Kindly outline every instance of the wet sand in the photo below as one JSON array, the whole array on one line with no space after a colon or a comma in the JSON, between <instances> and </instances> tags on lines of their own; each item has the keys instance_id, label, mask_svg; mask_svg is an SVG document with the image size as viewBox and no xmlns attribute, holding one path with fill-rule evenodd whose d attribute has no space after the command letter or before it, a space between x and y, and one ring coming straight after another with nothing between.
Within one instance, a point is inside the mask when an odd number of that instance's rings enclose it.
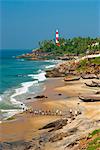
<instances>
[{"instance_id":1,"label":"wet sand","mask_svg":"<svg viewBox=\"0 0 100 150\"><path fill-rule=\"evenodd\" d=\"M43 126L50 122L51 122L60 118L60 116L52 115L47 115L49 116L43 115L44 116L38 115L35 116L34 114L26 112L25 112L21 114L19 114L14 116L15 119L7 121L4 121L4 122L0 124L0 141L4 141L3 142L7 141L11 142L10 141L29 140L33 138L33 137L38 135L39 134L39 130L38 129ZM56 87L63 86L64 83L62 81L64 80L60 79L49 79L51 80L47 80L45 84L46 88L46 92L45 90L43 94L48 95L48 98L46 99L31 99L31 101L27 100L27 106L32 108L34 110L40 110L40 109L44 111L51 109L54 111L56 110L56 105L55 108L53 103L52 107L50 103L50 106L48 103L51 99L53 102L53 98L52 100L53 96L55 101L57 96L59 99L59 96L57 95L56 94L54 90Z\"/></svg>"},{"instance_id":2,"label":"wet sand","mask_svg":"<svg viewBox=\"0 0 100 150\"><path fill-rule=\"evenodd\" d=\"M93 80L85 80L81 79L77 81L70 82L66 82L62 79L64 78L52 78L54 79L49 79L46 81L45 82L46 89L42 94L48 97L49 98L37 99L33 99L29 101L27 101L27 106L32 108L34 110L41 110L46 111L50 110L52 112L56 112L56 110L60 110L63 113L70 110L70 108L74 111L78 109L80 109L82 112L82 117L84 117L95 120L96 119L100 119L100 102L86 103L82 102L78 97L79 95L87 93L92 94L98 90L98 88L91 88L87 87L84 83L86 82L88 83L92 81ZM51 122L60 118L62 118L62 116L56 115L35 115L32 113L24 112L24 113L16 115L14 120L12 120L6 121L0 124L0 141L5 142L16 141L23 140L27 141L30 140L35 137L41 135L43 131L37 130L50 122Z\"/></svg>"}]
</instances>

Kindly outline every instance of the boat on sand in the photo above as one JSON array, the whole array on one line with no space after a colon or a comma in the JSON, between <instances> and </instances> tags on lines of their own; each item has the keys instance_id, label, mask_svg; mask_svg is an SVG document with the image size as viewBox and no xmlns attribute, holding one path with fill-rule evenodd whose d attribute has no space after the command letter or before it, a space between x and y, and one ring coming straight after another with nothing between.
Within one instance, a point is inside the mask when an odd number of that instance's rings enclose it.
<instances>
[{"instance_id":1,"label":"boat on sand","mask_svg":"<svg viewBox=\"0 0 100 150\"><path fill-rule=\"evenodd\" d=\"M99 77L97 75L93 74L88 74L80 76L84 79L99 79Z\"/></svg>"},{"instance_id":2,"label":"boat on sand","mask_svg":"<svg viewBox=\"0 0 100 150\"><path fill-rule=\"evenodd\" d=\"M64 81L76 81L80 79L80 76L75 76L77 77L73 76L75 77L66 77L65 76Z\"/></svg>"},{"instance_id":3,"label":"boat on sand","mask_svg":"<svg viewBox=\"0 0 100 150\"><path fill-rule=\"evenodd\" d=\"M80 99L85 102L98 102L96 101L100 102L100 95L98 93L97 95L95 94L93 95L83 95L79 96L79 100Z\"/></svg>"},{"instance_id":4,"label":"boat on sand","mask_svg":"<svg viewBox=\"0 0 100 150\"><path fill-rule=\"evenodd\" d=\"M100 82L98 82L92 81L91 85L90 83L85 83L86 86L93 87L100 87Z\"/></svg>"}]
</instances>

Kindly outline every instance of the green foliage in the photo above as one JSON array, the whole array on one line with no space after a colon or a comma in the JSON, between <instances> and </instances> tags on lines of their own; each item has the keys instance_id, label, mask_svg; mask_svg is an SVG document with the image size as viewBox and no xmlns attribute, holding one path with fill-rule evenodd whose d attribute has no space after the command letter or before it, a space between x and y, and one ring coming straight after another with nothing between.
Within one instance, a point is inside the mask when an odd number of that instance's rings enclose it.
<instances>
[{"instance_id":1,"label":"green foliage","mask_svg":"<svg viewBox=\"0 0 100 150\"><path fill-rule=\"evenodd\" d=\"M96 129L98 130L95 130L91 133L90 133L88 137L93 138L93 139L88 145L87 150L98 150L96 149L100 148L100 129ZM94 139L94 137L95 137L95 138Z\"/></svg>"},{"instance_id":2,"label":"green foliage","mask_svg":"<svg viewBox=\"0 0 100 150\"><path fill-rule=\"evenodd\" d=\"M100 148L100 137L95 138L92 142L89 143L87 150L97 150L95 149Z\"/></svg>"},{"instance_id":3,"label":"green foliage","mask_svg":"<svg viewBox=\"0 0 100 150\"><path fill-rule=\"evenodd\" d=\"M89 63L87 59L83 59L85 60L81 60L78 65L76 69L79 73L80 72L83 70L87 69L88 63Z\"/></svg>"},{"instance_id":4,"label":"green foliage","mask_svg":"<svg viewBox=\"0 0 100 150\"><path fill-rule=\"evenodd\" d=\"M92 58L91 63L98 64L100 65L100 57L97 57L93 59Z\"/></svg>"},{"instance_id":5,"label":"green foliage","mask_svg":"<svg viewBox=\"0 0 100 150\"><path fill-rule=\"evenodd\" d=\"M96 129L98 130L94 130L91 134L90 132L89 137L92 137L97 134L100 133L100 129Z\"/></svg>"},{"instance_id":6,"label":"green foliage","mask_svg":"<svg viewBox=\"0 0 100 150\"><path fill-rule=\"evenodd\" d=\"M88 60L88 59L81 60L78 65L76 69L79 73L80 72L84 70L85 71L88 67L89 65L93 64L100 65L100 57L96 57L98 58L92 58Z\"/></svg>"},{"instance_id":7,"label":"green foliage","mask_svg":"<svg viewBox=\"0 0 100 150\"><path fill-rule=\"evenodd\" d=\"M59 40L60 44L60 48L59 46L56 46L55 41L51 40L47 40L40 42L39 43L40 48L42 51L43 52L50 52L54 54L55 55L60 56L64 54L77 54L77 55L86 53L87 51L92 52L94 52L98 50L100 51L100 42L100 38L94 38L94 39L89 37L85 38L79 37L75 37L77 38L68 39L60 38ZM95 42L99 43L99 45L95 45L93 46L94 43L97 43Z\"/></svg>"}]
</instances>

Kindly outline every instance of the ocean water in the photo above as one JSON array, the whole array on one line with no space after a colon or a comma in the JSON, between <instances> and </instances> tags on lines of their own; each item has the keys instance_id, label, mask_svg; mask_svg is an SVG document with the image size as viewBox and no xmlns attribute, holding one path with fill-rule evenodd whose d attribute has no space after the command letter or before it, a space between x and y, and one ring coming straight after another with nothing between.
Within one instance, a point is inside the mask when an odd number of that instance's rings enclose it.
<instances>
[{"instance_id":1,"label":"ocean water","mask_svg":"<svg viewBox=\"0 0 100 150\"><path fill-rule=\"evenodd\" d=\"M15 113L23 111L23 109L27 108L24 102L25 98L29 96L30 95L34 95L44 90L45 89L45 85L44 83L46 79L45 74L45 70L53 67L59 62L54 60L42 61L29 61L25 59L16 59L16 56L21 55L21 54L31 52L31 50L0 50L0 120L5 119L15 114Z\"/></svg>"}]
</instances>

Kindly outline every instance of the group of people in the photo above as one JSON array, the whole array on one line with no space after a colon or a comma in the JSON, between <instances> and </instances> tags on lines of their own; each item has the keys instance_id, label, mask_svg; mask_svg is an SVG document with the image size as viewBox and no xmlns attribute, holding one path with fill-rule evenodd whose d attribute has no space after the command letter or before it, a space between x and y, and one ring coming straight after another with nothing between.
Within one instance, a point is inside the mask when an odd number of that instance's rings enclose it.
<instances>
[{"instance_id":1,"label":"group of people","mask_svg":"<svg viewBox=\"0 0 100 150\"><path fill-rule=\"evenodd\" d=\"M73 118L79 115L80 113L81 115L81 111L79 110L80 109L76 110L69 109L69 111L65 112L58 109L54 110L50 111L52 110L45 110L45 111L40 109L38 110L29 109L25 112L28 112L35 115L52 115L63 116L67 116L67 115Z\"/></svg>"}]
</instances>

